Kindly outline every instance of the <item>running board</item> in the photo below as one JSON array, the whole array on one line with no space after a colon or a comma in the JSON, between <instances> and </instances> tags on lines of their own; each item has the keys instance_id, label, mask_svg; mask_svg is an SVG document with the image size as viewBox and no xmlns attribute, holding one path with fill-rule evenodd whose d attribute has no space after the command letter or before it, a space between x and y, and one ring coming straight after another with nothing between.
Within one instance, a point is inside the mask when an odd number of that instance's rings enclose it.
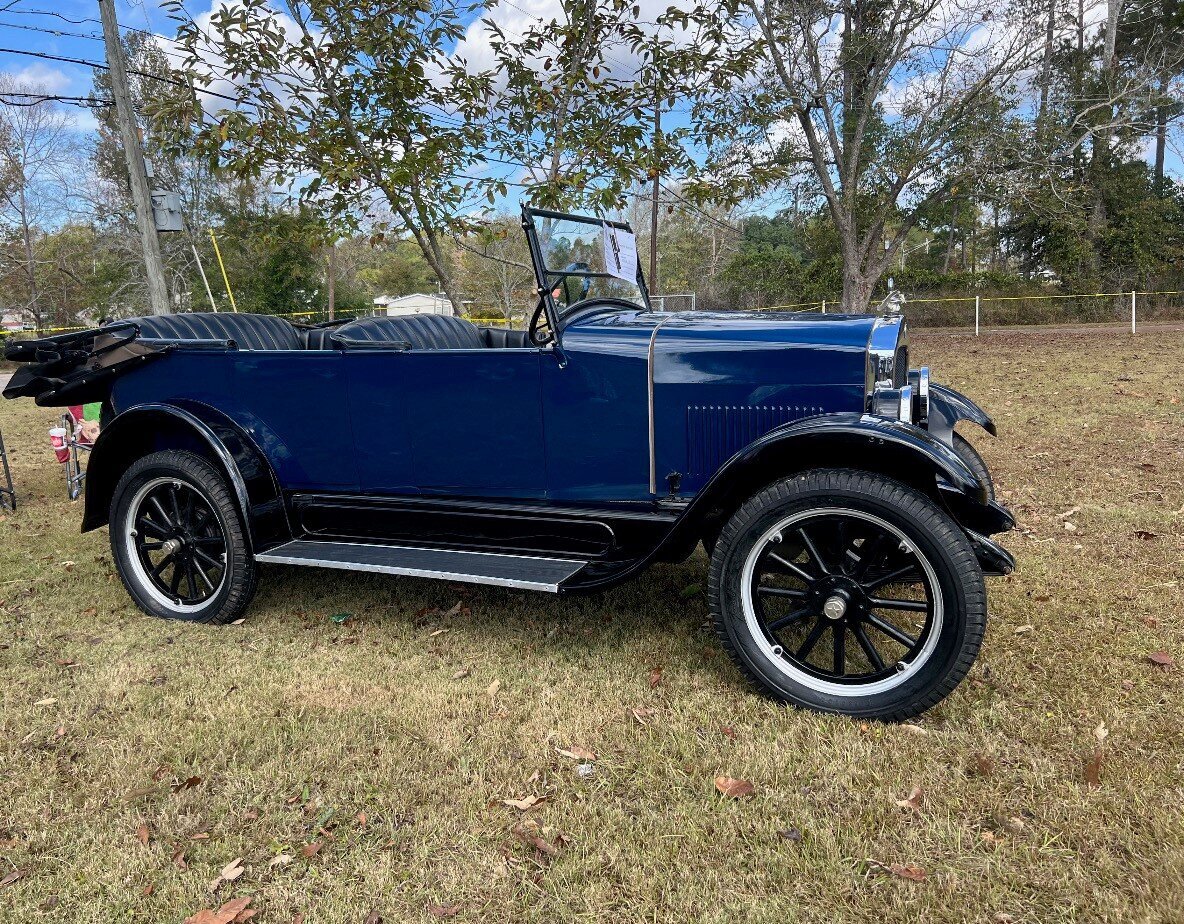
<instances>
[{"instance_id":1,"label":"running board","mask_svg":"<svg viewBox=\"0 0 1184 924\"><path fill-rule=\"evenodd\" d=\"M258 562L311 566L494 585L556 593L564 581L578 573L588 562L581 560L557 559L505 554L342 542L295 540L255 556Z\"/></svg>"}]
</instances>

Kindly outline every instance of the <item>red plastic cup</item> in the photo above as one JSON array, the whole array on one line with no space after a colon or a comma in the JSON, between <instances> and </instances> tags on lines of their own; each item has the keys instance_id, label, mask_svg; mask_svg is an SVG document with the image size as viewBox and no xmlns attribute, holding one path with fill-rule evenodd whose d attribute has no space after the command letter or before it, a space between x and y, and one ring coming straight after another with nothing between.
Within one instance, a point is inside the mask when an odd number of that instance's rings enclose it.
<instances>
[{"instance_id":1,"label":"red plastic cup","mask_svg":"<svg viewBox=\"0 0 1184 924\"><path fill-rule=\"evenodd\" d=\"M67 462L69 458L69 448L67 444L67 432L65 428L59 427L49 428L49 437L57 459L61 463Z\"/></svg>"}]
</instances>

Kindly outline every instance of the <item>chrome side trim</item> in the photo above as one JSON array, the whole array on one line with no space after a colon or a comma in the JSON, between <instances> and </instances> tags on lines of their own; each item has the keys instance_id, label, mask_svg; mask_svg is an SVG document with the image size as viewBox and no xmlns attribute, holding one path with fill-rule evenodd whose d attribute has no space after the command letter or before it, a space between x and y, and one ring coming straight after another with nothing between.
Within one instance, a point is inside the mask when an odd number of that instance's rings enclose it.
<instances>
[{"instance_id":1,"label":"chrome side trim","mask_svg":"<svg viewBox=\"0 0 1184 924\"><path fill-rule=\"evenodd\" d=\"M655 349L658 334L661 328L675 313L671 313L662 318L654 327L650 336L647 353L647 380L648 426L649 477L649 488L651 495L657 496L656 449L655 391Z\"/></svg>"}]
</instances>

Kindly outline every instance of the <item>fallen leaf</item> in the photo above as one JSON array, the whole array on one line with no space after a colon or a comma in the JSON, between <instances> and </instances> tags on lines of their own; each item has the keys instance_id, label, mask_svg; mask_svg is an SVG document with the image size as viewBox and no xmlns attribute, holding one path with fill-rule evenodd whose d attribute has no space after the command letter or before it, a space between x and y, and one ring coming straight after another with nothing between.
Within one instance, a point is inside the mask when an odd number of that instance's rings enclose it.
<instances>
[{"instance_id":1,"label":"fallen leaf","mask_svg":"<svg viewBox=\"0 0 1184 924\"><path fill-rule=\"evenodd\" d=\"M136 834L137 838L143 846L147 846L150 836L148 825L142 823L137 827Z\"/></svg>"},{"instance_id":2,"label":"fallen leaf","mask_svg":"<svg viewBox=\"0 0 1184 924\"><path fill-rule=\"evenodd\" d=\"M36 706L48 706L56 704L58 701L56 698L50 697L38 701L33 704Z\"/></svg>"},{"instance_id":3,"label":"fallen leaf","mask_svg":"<svg viewBox=\"0 0 1184 924\"><path fill-rule=\"evenodd\" d=\"M151 896L155 890L155 884L150 883L144 887L141 891L141 896L146 897Z\"/></svg>"},{"instance_id":4,"label":"fallen leaf","mask_svg":"<svg viewBox=\"0 0 1184 924\"><path fill-rule=\"evenodd\" d=\"M568 749L556 748L557 752L561 755L572 759L594 761L598 758L595 753L579 746L573 746Z\"/></svg>"},{"instance_id":5,"label":"fallen leaf","mask_svg":"<svg viewBox=\"0 0 1184 924\"><path fill-rule=\"evenodd\" d=\"M894 804L898 807L904 809L908 809L919 812L923 801L923 790L918 786L914 786L906 798L894 800Z\"/></svg>"},{"instance_id":6,"label":"fallen leaf","mask_svg":"<svg viewBox=\"0 0 1184 924\"><path fill-rule=\"evenodd\" d=\"M532 823L528 825L523 824L515 825L512 830L524 843L535 848L549 857L557 856L559 852L557 848L539 836L537 825Z\"/></svg>"},{"instance_id":7,"label":"fallen leaf","mask_svg":"<svg viewBox=\"0 0 1184 924\"><path fill-rule=\"evenodd\" d=\"M650 670L649 679L649 685L651 689L655 689L661 681L663 672L663 668L659 666L655 666Z\"/></svg>"},{"instance_id":8,"label":"fallen leaf","mask_svg":"<svg viewBox=\"0 0 1184 924\"><path fill-rule=\"evenodd\" d=\"M0 881L0 887L4 887L12 884L26 875L26 869L16 869L4 876Z\"/></svg>"},{"instance_id":9,"label":"fallen leaf","mask_svg":"<svg viewBox=\"0 0 1184 924\"><path fill-rule=\"evenodd\" d=\"M635 707L630 710L633 717L640 725L647 725L649 720L653 718L657 710L647 707Z\"/></svg>"},{"instance_id":10,"label":"fallen leaf","mask_svg":"<svg viewBox=\"0 0 1184 924\"><path fill-rule=\"evenodd\" d=\"M360 811L355 815L355 820L360 827L366 827L368 821L368 817L366 811Z\"/></svg>"},{"instance_id":11,"label":"fallen leaf","mask_svg":"<svg viewBox=\"0 0 1184 924\"><path fill-rule=\"evenodd\" d=\"M1101 784L1101 769L1103 757L1103 751L1099 745L1090 756L1086 758L1084 765L1084 778L1087 785L1092 788L1098 788Z\"/></svg>"},{"instance_id":12,"label":"fallen leaf","mask_svg":"<svg viewBox=\"0 0 1184 924\"><path fill-rule=\"evenodd\" d=\"M300 851L303 857L307 859L316 855L320 850L323 842L316 841L303 845Z\"/></svg>"},{"instance_id":13,"label":"fallen leaf","mask_svg":"<svg viewBox=\"0 0 1184 924\"><path fill-rule=\"evenodd\" d=\"M1034 625L1030 624L1026 624L1018 627L1014 630L1014 635L1019 635L1026 634L1034 630Z\"/></svg>"},{"instance_id":14,"label":"fallen leaf","mask_svg":"<svg viewBox=\"0 0 1184 924\"><path fill-rule=\"evenodd\" d=\"M377 909L372 909L370 913L365 917L363 924L382 924L382 918Z\"/></svg>"},{"instance_id":15,"label":"fallen leaf","mask_svg":"<svg viewBox=\"0 0 1184 924\"><path fill-rule=\"evenodd\" d=\"M541 797L530 794L518 799L504 799L503 804L520 810L521 811L526 811L545 800Z\"/></svg>"},{"instance_id":16,"label":"fallen leaf","mask_svg":"<svg viewBox=\"0 0 1184 924\"><path fill-rule=\"evenodd\" d=\"M495 698L500 688L500 679L494 679L486 689L486 694L492 698Z\"/></svg>"},{"instance_id":17,"label":"fallen leaf","mask_svg":"<svg viewBox=\"0 0 1184 924\"><path fill-rule=\"evenodd\" d=\"M730 726L723 726L721 729L721 733L726 737L735 741L736 737L735 729Z\"/></svg>"},{"instance_id":18,"label":"fallen leaf","mask_svg":"<svg viewBox=\"0 0 1184 924\"><path fill-rule=\"evenodd\" d=\"M216 911L205 909L185 919L184 924L235 924L248 920L254 913L247 910L252 898L247 897L229 900Z\"/></svg>"},{"instance_id":19,"label":"fallen leaf","mask_svg":"<svg viewBox=\"0 0 1184 924\"><path fill-rule=\"evenodd\" d=\"M1158 535L1149 531L1140 529L1135 531L1134 536L1137 538L1147 541L1151 541L1157 539Z\"/></svg>"},{"instance_id":20,"label":"fallen leaf","mask_svg":"<svg viewBox=\"0 0 1184 924\"><path fill-rule=\"evenodd\" d=\"M190 840L207 840L210 838L210 834L208 831L196 833L190 836Z\"/></svg>"},{"instance_id":21,"label":"fallen leaf","mask_svg":"<svg viewBox=\"0 0 1184 924\"><path fill-rule=\"evenodd\" d=\"M452 630L443 628L434 631L429 634L429 638L434 638L440 635L449 633Z\"/></svg>"},{"instance_id":22,"label":"fallen leaf","mask_svg":"<svg viewBox=\"0 0 1184 924\"><path fill-rule=\"evenodd\" d=\"M200 784L203 779L199 776L191 776L185 780L177 783L171 787L171 791L175 794L187 789L192 788Z\"/></svg>"},{"instance_id":23,"label":"fallen leaf","mask_svg":"<svg viewBox=\"0 0 1184 924\"><path fill-rule=\"evenodd\" d=\"M891 864L888 868L890 872L897 876L908 880L917 882L925 880L927 875L924 869L918 866L911 864Z\"/></svg>"},{"instance_id":24,"label":"fallen leaf","mask_svg":"<svg viewBox=\"0 0 1184 924\"><path fill-rule=\"evenodd\" d=\"M444 919L454 917L461 909L462 905L458 903L451 905L428 905L426 908L427 913L438 919Z\"/></svg>"},{"instance_id":25,"label":"fallen leaf","mask_svg":"<svg viewBox=\"0 0 1184 924\"><path fill-rule=\"evenodd\" d=\"M462 601L458 601L454 606L443 614L447 617L459 616L464 608Z\"/></svg>"},{"instance_id":26,"label":"fallen leaf","mask_svg":"<svg viewBox=\"0 0 1184 924\"><path fill-rule=\"evenodd\" d=\"M690 599L701 594L702 589L700 584L692 584L684 587L680 592L681 599Z\"/></svg>"},{"instance_id":27,"label":"fallen leaf","mask_svg":"<svg viewBox=\"0 0 1184 924\"><path fill-rule=\"evenodd\" d=\"M227 882L236 880L246 871L241 856L232 861L223 868L219 876Z\"/></svg>"},{"instance_id":28,"label":"fallen leaf","mask_svg":"<svg viewBox=\"0 0 1184 924\"><path fill-rule=\"evenodd\" d=\"M914 735L921 736L927 736L929 733L927 729L919 725L910 723L904 723L900 725L901 729Z\"/></svg>"},{"instance_id":29,"label":"fallen leaf","mask_svg":"<svg viewBox=\"0 0 1184 924\"><path fill-rule=\"evenodd\" d=\"M1098 742L1100 744L1105 741L1109 734L1109 732L1103 720L1094 730L1093 733L1095 738Z\"/></svg>"},{"instance_id":30,"label":"fallen leaf","mask_svg":"<svg viewBox=\"0 0 1184 924\"><path fill-rule=\"evenodd\" d=\"M185 871L188 867L184 851L180 849L177 849L172 856L172 863L180 869Z\"/></svg>"},{"instance_id":31,"label":"fallen leaf","mask_svg":"<svg viewBox=\"0 0 1184 924\"><path fill-rule=\"evenodd\" d=\"M1160 624L1158 618L1151 616L1144 616L1139 618L1144 624L1150 628L1158 628Z\"/></svg>"},{"instance_id":32,"label":"fallen leaf","mask_svg":"<svg viewBox=\"0 0 1184 924\"><path fill-rule=\"evenodd\" d=\"M801 841L803 837L802 833L799 829L793 828L778 831L780 836L789 841L796 843Z\"/></svg>"},{"instance_id":33,"label":"fallen leaf","mask_svg":"<svg viewBox=\"0 0 1184 924\"><path fill-rule=\"evenodd\" d=\"M1174 657L1167 653L1162 651L1156 651L1147 655L1148 660L1153 664L1159 667L1166 669L1173 667L1175 663Z\"/></svg>"},{"instance_id":34,"label":"fallen leaf","mask_svg":"<svg viewBox=\"0 0 1184 924\"><path fill-rule=\"evenodd\" d=\"M471 668L463 668L458 670L453 674L452 679L457 680L471 676Z\"/></svg>"},{"instance_id":35,"label":"fallen leaf","mask_svg":"<svg viewBox=\"0 0 1184 924\"><path fill-rule=\"evenodd\" d=\"M270 860L268 865L269 869L287 865L292 862L293 858L290 854L283 853L276 856Z\"/></svg>"},{"instance_id":36,"label":"fallen leaf","mask_svg":"<svg viewBox=\"0 0 1184 924\"><path fill-rule=\"evenodd\" d=\"M715 785L718 791L728 798L733 799L745 798L753 795L755 791L753 784L745 780L726 776L717 776L715 780Z\"/></svg>"}]
</instances>

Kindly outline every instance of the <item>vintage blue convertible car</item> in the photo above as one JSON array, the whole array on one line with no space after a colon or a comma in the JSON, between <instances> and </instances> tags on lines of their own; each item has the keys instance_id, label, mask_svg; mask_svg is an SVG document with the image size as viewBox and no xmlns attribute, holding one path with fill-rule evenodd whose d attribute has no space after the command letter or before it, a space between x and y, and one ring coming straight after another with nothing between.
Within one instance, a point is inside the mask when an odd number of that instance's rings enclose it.
<instances>
[{"instance_id":1,"label":"vintage blue convertible car","mask_svg":"<svg viewBox=\"0 0 1184 924\"><path fill-rule=\"evenodd\" d=\"M799 706L857 716L899 719L921 713L951 691L966 674L980 646L987 618L983 575L1010 572L1014 560L988 536L1013 527L1013 517L995 501L988 468L954 426L964 420L995 432L990 419L966 397L931 382L926 369L909 370L906 321L900 316L652 311L642 276L607 272L606 248L627 236L626 226L527 208L522 216L538 278L538 304L527 331L482 328L452 315L373 317L307 328L267 315L193 313L119 321L85 333L12 344L5 355L23 364L4 395L33 397L42 406L104 401L104 428L89 461L83 531L109 525L113 556L128 591L142 609L160 617L219 623L237 619L252 599L260 562L440 578L560 593L598 591L638 575L652 562L684 560L701 541L710 553L708 603L719 637L736 664L761 692Z\"/></svg>"}]
</instances>

